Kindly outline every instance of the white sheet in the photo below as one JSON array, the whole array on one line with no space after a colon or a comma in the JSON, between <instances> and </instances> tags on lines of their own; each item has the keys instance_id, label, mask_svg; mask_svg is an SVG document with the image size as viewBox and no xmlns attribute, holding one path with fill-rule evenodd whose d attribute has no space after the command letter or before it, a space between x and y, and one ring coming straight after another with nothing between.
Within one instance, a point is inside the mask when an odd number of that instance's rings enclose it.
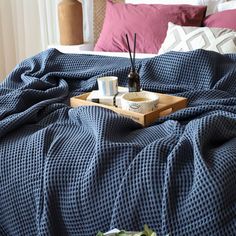
<instances>
[{"instance_id":1,"label":"white sheet","mask_svg":"<svg viewBox=\"0 0 236 236\"><path fill-rule=\"evenodd\" d=\"M52 45L48 47L51 48L55 48L60 51L64 53L69 53L82 54L101 55L107 56L122 57L129 58L129 53L123 52L105 52L91 51L90 49L91 45L84 44L82 45L63 46L62 45L58 46L59 45ZM149 58L153 57L158 55L156 54L152 54L136 53L136 58Z\"/></svg>"}]
</instances>

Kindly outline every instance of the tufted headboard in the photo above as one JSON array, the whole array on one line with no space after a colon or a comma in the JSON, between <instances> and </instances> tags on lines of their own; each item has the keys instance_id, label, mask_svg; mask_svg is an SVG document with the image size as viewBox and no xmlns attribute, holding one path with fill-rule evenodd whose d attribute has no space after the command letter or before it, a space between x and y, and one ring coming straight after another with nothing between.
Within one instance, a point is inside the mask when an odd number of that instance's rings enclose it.
<instances>
[{"instance_id":1,"label":"tufted headboard","mask_svg":"<svg viewBox=\"0 0 236 236\"><path fill-rule=\"evenodd\" d=\"M107 0L93 0L93 4L94 9L93 16L93 26L94 42L96 42L100 34L102 27L105 15L106 3ZM113 0L113 2L123 2L126 0Z\"/></svg>"}]
</instances>

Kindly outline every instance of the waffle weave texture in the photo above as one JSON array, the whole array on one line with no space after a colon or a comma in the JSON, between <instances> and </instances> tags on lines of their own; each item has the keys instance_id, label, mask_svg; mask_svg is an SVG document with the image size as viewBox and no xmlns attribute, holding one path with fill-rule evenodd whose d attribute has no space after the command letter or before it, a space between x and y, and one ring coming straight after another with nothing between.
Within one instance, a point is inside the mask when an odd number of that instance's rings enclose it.
<instances>
[{"instance_id":1,"label":"waffle weave texture","mask_svg":"<svg viewBox=\"0 0 236 236\"><path fill-rule=\"evenodd\" d=\"M83 107L72 109L69 105L69 98L97 88L96 79L101 76L112 75L119 76L119 86L127 86L127 75L130 69L129 59L90 55L63 54L53 48L24 61L17 66L0 87L0 236L39 235L68 235L93 236L99 231L107 231L115 227L128 230L141 230L146 223L161 236L168 234L175 236L209 236L236 235L236 55L222 55L201 50L185 53L169 53L150 59L137 60L136 66L140 74L142 89L187 97L189 101L188 107L158 120L151 127L144 128L130 119L118 115L112 111L97 107Z\"/></svg>"}]
</instances>

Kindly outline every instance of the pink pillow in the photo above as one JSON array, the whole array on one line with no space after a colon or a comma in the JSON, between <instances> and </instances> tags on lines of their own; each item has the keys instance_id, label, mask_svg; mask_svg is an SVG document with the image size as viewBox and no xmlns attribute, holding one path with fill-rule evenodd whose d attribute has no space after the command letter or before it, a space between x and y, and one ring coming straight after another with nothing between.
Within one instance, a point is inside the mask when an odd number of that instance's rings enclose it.
<instances>
[{"instance_id":1,"label":"pink pillow","mask_svg":"<svg viewBox=\"0 0 236 236\"><path fill-rule=\"evenodd\" d=\"M143 53L158 53L160 47L165 38L168 26L168 22L184 26L201 26L206 10L206 6L176 5L146 4L136 4L113 3L109 0L107 0L106 13L102 31L95 47L95 51L127 52L127 47L125 38L125 34L127 33L131 42L131 49L133 44L133 34L137 32L137 43L136 52Z\"/></svg>"},{"instance_id":2,"label":"pink pillow","mask_svg":"<svg viewBox=\"0 0 236 236\"><path fill-rule=\"evenodd\" d=\"M205 19L203 24L205 25L203 26L211 27L226 28L236 30L236 9L232 10L228 10L220 12L210 15L207 17Z\"/></svg>"}]
</instances>

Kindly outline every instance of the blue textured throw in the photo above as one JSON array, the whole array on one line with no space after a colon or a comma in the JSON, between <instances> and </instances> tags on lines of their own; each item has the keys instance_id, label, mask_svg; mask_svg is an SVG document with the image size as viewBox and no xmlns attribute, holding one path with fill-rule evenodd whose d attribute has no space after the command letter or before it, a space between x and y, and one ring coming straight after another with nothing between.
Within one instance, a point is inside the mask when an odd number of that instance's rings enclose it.
<instances>
[{"instance_id":1,"label":"blue textured throw","mask_svg":"<svg viewBox=\"0 0 236 236\"><path fill-rule=\"evenodd\" d=\"M89 55L67 55L54 50L48 50L19 64L0 87L0 236L39 235L68 235L93 236L99 231L107 231L115 227L128 230L141 230L146 223L161 236L168 234L175 236L236 236L236 55L225 55L199 50L187 53L169 53L151 59L137 60L136 66L139 72L143 89L187 97L189 101L188 107L158 120L151 127L143 128L132 120L120 116L108 110L97 107L82 107L74 109L69 107L69 98L97 88L96 77L108 75L115 75L119 77L119 85L126 86L129 69L129 59Z\"/></svg>"}]
</instances>

